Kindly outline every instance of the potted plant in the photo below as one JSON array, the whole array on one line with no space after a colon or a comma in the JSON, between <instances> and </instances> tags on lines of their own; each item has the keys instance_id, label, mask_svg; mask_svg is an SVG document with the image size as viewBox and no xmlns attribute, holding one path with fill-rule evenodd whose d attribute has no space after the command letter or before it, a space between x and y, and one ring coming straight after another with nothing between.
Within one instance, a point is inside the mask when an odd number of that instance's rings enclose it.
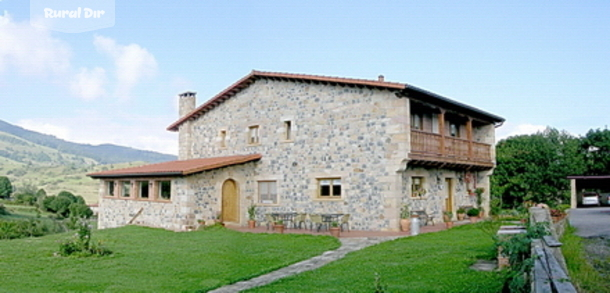
<instances>
[{"instance_id":1,"label":"potted plant","mask_svg":"<svg viewBox=\"0 0 610 293\"><path fill-rule=\"evenodd\" d=\"M400 213L400 225L401 231L405 232L409 232L410 230L410 207L407 203L401 208Z\"/></svg>"},{"instance_id":2,"label":"potted plant","mask_svg":"<svg viewBox=\"0 0 610 293\"><path fill-rule=\"evenodd\" d=\"M467 215L468 215L471 222L472 223L474 223L478 221L480 210L476 208L472 208L467 211Z\"/></svg>"},{"instance_id":3,"label":"potted plant","mask_svg":"<svg viewBox=\"0 0 610 293\"><path fill-rule=\"evenodd\" d=\"M562 214L564 213L560 211L562 210L556 209L550 209L550 214L552 218L554 224L555 223L556 223L562 219L564 215Z\"/></svg>"},{"instance_id":4,"label":"potted plant","mask_svg":"<svg viewBox=\"0 0 610 293\"><path fill-rule=\"evenodd\" d=\"M450 211L444 211L443 214L443 220L446 224L447 228L449 229L453 227L453 220L452 222L453 213Z\"/></svg>"},{"instance_id":5,"label":"potted plant","mask_svg":"<svg viewBox=\"0 0 610 293\"><path fill-rule=\"evenodd\" d=\"M331 221L331 226L329 230L331 235L338 238L340 235L340 230L339 223L335 221L333 221L332 223Z\"/></svg>"},{"instance_id":6,"label":"potted plant","mask_svg":"<svg viewBox=\"0 0 610 293\"><path fill-rule=\"evenodd\" d=\"M255 216L256 218L256 205L252 204L248 207L248 211L247 209L249 219L248 222L248 226L250 229L254 229L256 225Z\"/></svg>"},{"instance_id":7,"label":"potted plant","mask_svg":"<svg viewBox=\"0 0 610 293\"><path fill-rule=\"evenodd\" d=\"M218 212L216 216L215 223L216 224L218 224L224 226L224 224L222 220L222 213L220 212Z\"/></svg>"},{"instance_id":8,"label":"potted plant","mask_svg":"<svg viewBox=\"0 0 610 293\"><path fill-rule=\"evenodd\" d=\"M459 207L461 208L458 208L457 213L457 217L459 221L460 221L464 220L466 213L465 209L463 207Z\"/></svg>"},{"instance_id":9,"label":"potted plant","mask_svg":"<svg viewBox=\"0 0 610 293\"><path fill-rule=\"evenodd\" d=\"M275 222L273 226L273 229L278 231L279 233L283 234L285 226L284 227L283 220L279 220Z\"/></svg>"}]
</instances>

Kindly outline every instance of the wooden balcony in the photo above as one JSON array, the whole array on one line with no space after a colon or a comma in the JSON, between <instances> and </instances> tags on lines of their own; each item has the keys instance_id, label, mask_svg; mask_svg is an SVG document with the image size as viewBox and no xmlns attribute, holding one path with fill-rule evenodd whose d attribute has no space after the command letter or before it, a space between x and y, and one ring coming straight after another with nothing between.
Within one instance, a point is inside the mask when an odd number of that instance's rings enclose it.
<instances>
[{"instance_id":1,"label":"wooden balcony","mask_svg":"<svg viewBox=\"0 0 610 293\"><path fill-rule=\"evenodd\" d=\"M439 134L431 133L415 130L411 130L411 153L408 155L410 160L409 165L431 167L440 167L456 169L473 170L484 170L493 168L494 164L491 157L491 145L454 137L443 136Z\"/></svg>"}]
</instances>

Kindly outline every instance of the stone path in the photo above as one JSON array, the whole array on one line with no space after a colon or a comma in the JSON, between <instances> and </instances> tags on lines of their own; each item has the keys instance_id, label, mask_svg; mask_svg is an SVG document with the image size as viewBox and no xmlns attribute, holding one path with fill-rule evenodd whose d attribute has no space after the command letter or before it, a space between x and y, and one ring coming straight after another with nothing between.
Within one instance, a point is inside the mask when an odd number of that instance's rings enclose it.
<instances>
[{"instance_id":1,"label":"stone path","mask_svg":"<svg viewBox=\"0 0 610 293\"><path fill-rule=\"evenodd\" d=\"M347 253L358 250L383 242L400 238L400 236L389 236L387 237L345 238L339 238L342 244L341 247L335 250L324 252L323 254L280 269L264 275L248 280L221 287L215 290L209 291L215 293L231 293L265 285L270 283L276 280L297 274L307 271L316 269L336 260L344 257Z\"/></svg>"}]
</instances>

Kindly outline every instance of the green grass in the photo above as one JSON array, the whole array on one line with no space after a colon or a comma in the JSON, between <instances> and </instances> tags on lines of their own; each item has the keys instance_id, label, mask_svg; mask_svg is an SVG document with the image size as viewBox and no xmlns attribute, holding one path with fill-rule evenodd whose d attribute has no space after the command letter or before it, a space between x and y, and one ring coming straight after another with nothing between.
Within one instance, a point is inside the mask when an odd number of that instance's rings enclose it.
<instances>
[{"instance_id":1,"label":"green grass","mask_svg":"<svg viewBox=\"0 0 610 293\"><path fill-rule=\"evenodd\" d=\"M379 283L386 288L386 292L501 292L505 279L504 272L483 272L471 270L469 267L479 259L492 259L495 255L492 239L487 231L479 229L482 224L459 226L450 230L390 241L348 254L345 258L329 264L319 269L276 281L270 285L253 289L246 292L375 292L375 273L378 273L381 279Z\"/></svg>"},{"instance_id":2,"label":"green grass","mask_svg":"<svg viewBox=\"0 0 610 293\"><path fill-rule=\"evenodd\" d=\"M563 244L562 246L562 250L568 269L570 277L573 283L579 288L579 292L610 292L610 278L602 276L587 259L584 254L584 245L583 241L588 241L576 235L575 234L575 228L571 226L567 226L564 235L561 240ZM604 260L607 262L610 260Z\"/></svg>"},{"instance_id":3,"label":"green grass","mask_svg":"<svg viewBox=\"0 0 610 293\"><path fill-rule=\"evenodd\" d=\"M103 245L115 253L110 257L67 258L52 256L58 249L60 241L70 238L72 234L65 233L36 238L0 241L0 292L193 292L199 290L208 290L263 274L336 248L340 245L336 239L328 236L241 233L221 228L202 231L180 233L144 227L129 226L120 228L94 231L93 241L101 240Z\"/></svg>"}]
</instances>

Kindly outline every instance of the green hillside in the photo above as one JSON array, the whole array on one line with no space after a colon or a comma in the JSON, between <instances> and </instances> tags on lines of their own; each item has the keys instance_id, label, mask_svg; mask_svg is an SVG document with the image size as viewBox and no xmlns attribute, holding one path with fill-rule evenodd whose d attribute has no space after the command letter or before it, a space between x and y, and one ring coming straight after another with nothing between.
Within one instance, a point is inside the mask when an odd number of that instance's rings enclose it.
<instances>
[{"instance_id":1,"label":"green hillside","mask_svg":"<svg viewBox=\"0 0 610 293\"><path fill-rule=\"evenodd\" d=\"M140 165L155 162L175 160L175 156L111 145L93 146L73 143L61 140L51 136L38 133L14 126L0 120L0 176L7 176L18 190L25 187L43 188L50 195L54 195L64 190L83 196L88 204L97 202L99 185L97 181L90 178L85 175L92 172ZM2 129L11 129L10 134Z\"/></svg>"},{"instance_id":2,"label":"green hillside","mask_svg":"<svg viewBox=\"0 0 610 293\"><path fill-rule=\"evenodd\" d=\"M61 151L61 153L75 155L92 159L101 164L121 163L130 161L161 162L175 160L176 156L149 151L139 150L132 148L107 144L98 145L82 144L65 141L54 136L31 131L8 123L4 121L0 120L0 133L5 133L21 139L30 143ZM2 153L0 156L4 156Z\"/></svg>"}]
</instances>

